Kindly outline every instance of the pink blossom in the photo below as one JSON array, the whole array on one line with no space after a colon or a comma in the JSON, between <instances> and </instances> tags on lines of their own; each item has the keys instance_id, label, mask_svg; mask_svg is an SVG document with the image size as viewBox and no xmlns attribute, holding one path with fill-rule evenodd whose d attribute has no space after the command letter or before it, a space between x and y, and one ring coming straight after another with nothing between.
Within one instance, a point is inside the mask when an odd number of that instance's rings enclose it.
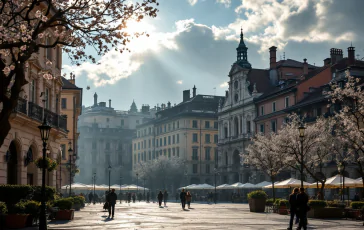
<instances>
[{"instance_id":1,"label":"pink blossom","mask_svg":"<svg viewBox=\"0 0 364 230\"><path fill-rule=\"evenodd\" d=\"M7 76L8 76L11 70L9 67L5 67L3 70L4 74Z\"/></svg>"}]
</instances>

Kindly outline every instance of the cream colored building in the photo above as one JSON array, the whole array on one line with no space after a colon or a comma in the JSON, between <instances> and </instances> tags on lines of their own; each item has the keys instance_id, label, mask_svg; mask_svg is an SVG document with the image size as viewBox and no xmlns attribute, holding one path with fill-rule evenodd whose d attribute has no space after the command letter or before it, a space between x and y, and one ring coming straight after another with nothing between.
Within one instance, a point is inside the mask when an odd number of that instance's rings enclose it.
<instances>
[{"instance_id":1,"label":"cream colored building","mask_svg":"<svg viewBox=\"0 0 364 230\"><path fill-rule=\"evenodd\" d=\"M196 95L196 89L194 86L193 93L193 97L190 99L190 90L183 91L183 102L175 106L171 107L170 103L157 109L156 118L137 127L137 135L133 141L133 170L135 170L140 162L153 160L159 156L175 157L179 157L185 160L185 174L186 178L181 179L181 184L190 183L214 183L214 168L216 167L218 134L217 109L219 101L222 97L205 95Z\"/></svg>"},{"instance_id":2,"label":"cream colored building","mask_svg":"<svg viewBox=\"0 0 364 230\"><path fill-rule=\"evenodd\" d=\"M78 155L78 145L79 133L77 128L78 126L78 119L81 114L82 106L82 88L77 87L75 83L75 78L72 74L70 79L61 78L63 83L60 102L61 109L61 113L67 116L67 123L68 137L61 139L60 154L61 164L59 164L57 176L57 188L60 189L60 187L64 185L69 184L70 180L70 170L69 166L70 158L68 150L69 148L69 143L71 143L71 147L73 151L73 154ZM72 161L72 166L74 170L76 163L75 165L76 156Z\"/></svg>"},{"instance_id":3,"label":"cream colored building","mask_svg":"<svg viewBox=\"0 0 364 230\"><path fill-rule=\"evenodd\" d=\"M60 47L56 47L51 49L42 49L37 53L34 54L30 60L30 64L26 71L26 79L29 83L23 87L17 106L10 118L11 128L3 144L0 148L0 184L20 184L41 185L41 171L31 162L42 155L42 143L38 126L41 125L44 115L52 127L50 134L47 150L47 155L55 160L59 153L60 139L67 137L67 120L60 112L60 101L62 86L61 72L62 60L62 51ZM56 170L46 175L46 184L52 186L56 186ZM47 69L56 78L52 80L47 80L42 77L42 70ZM51 66L46 65L47 60L52 62Z\"/></svg>"}]
</instances>

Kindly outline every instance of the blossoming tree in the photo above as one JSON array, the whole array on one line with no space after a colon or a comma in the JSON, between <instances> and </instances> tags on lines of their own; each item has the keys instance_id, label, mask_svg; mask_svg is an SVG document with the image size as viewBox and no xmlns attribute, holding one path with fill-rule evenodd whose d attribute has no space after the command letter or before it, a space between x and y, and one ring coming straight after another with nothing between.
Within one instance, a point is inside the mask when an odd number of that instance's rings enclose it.
<instances>
[{"instance_id":1,"label":"blossoming tree","mask_svg":"<svg viewBox=\"0 0 364 230\"><path fill-rule=\"evenodd\" d=\"M270 178L272 183L273 194L273 198L275 201L275 190L274 188L275 178L279 172L286 168L286 153L279 151L277 144L278 137L277 134L273 133L266 135L259 133L253 137L252 142L247 148L246 153L241 156L245 158L245 162L261 170L267 174Z\"/></svg>"},{"instance_id":2,"label":"blossoming tree","mask_svg":"<svg viewBox=\"0 0 364 230\"><path fill-rule=\"evenodd\" d=\"M315 180L321 183L321 191L323 195L324 185L325 187L326 178L317 173L317 169L320 169L322 164L331 160L332 159L331 144L330 144L332 128L328 119L322 118L318 118L316 122L312 124L305 124L303 118L296 114L288 115L288 121L277 134L277 141L276 139L277 150L286 156L285 160L287 165L299 171L302 176L305 172ZM298 129L301 125L305 125L305 132L304 137L302 140L302 147ZM300 167L302 163L303 168Z\"/></svg>"},{"instance_id":3,"label":"blossoming tree","mask_svg":"<svg viewBox=\"0 0 364 230\"><path fill-rule=\"evenodd\" d=\"M133 38L139 36L144 33L128 34L125 29L129 20L141 21L145 16L156 17L158 3L154 0L127 1L123 0L48 0L5 0L0 2L0 52L1 56L0 65L0 147L10 129L9 117L16 105L23 86L27 84L25 73L30 58L41 49L51 49L59 45L75 65L85 61L96 62L96 57L87 52L86 47L92 48L97 55L102 55L113 49L123 52L127 49L127 43ZM43 70L41 75L49 80L60 76L53 76L49 71ZM47 37L52 37L52 43L45 42ZM48 60L46 64L52 64Z\"/></svg>"},{"instance_id":4,"label":"blossoming tree","mask_svg":"<svg viewBox=\"0 0 364 230\"><path fill-rule=\"evenodd\" d=\"M364 184L364 102L363 81L359 78L351 77L349 71L346 71L346 83L341 87L337 84L332 84L332 91L328 91L332 104L339 104L341 107L340 111L335 114L336 126L340 128L338 135L346 142L345 151L348 155L343 156L345 161L357 165L357 169L363 180L363 186Z\"/></svg>"}]
</instances>

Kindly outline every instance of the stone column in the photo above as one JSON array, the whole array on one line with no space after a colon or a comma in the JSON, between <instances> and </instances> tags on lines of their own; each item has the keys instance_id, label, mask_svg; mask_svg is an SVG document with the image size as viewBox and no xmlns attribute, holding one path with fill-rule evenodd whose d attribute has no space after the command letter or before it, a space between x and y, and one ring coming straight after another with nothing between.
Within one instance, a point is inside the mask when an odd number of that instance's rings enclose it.
<instances>
[{"instance_id":1,"label":"stone column","mask_svg":"<svg viewBox=\"0 0 364 230\"><path fill-rule=\"evenodd\" d=\"M24 166L24 156L26 155L26 151L21 151L19 155L18 153L18 157L21 159L18 159L18 165L17 163L18 171L18 181L17 183L22 185L26 185L27 183L27 167ZM22 150L24 148L26 148L26 146L22 146Z\"/></svg>"}]
</instances>

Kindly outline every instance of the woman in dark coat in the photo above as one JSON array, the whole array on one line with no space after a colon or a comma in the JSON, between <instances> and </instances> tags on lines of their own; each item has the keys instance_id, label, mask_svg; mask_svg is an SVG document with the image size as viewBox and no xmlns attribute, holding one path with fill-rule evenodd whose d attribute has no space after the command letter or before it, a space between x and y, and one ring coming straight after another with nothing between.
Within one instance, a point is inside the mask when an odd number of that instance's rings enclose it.
<instances>
[{"instance_id":1,"label":"woman in dark coat","mask_svg":"<svg viewBox=\"0 0 364 230\"><path fill-rule=\"evenodd\" d=\"M159 206L161 207L162 202L163 198L163 194L161 190L158 194L158 198Z\"/></svg>"}]
</instances>

